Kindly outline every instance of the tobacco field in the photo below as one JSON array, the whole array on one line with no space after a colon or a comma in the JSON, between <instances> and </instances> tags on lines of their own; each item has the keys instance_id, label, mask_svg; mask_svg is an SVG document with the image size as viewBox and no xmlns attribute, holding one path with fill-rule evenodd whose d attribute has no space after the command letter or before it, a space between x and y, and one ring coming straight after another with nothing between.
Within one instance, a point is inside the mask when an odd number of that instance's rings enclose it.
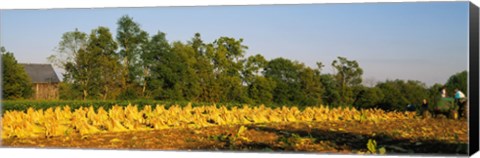
<instances>
[{"instance_id":1,"label":"tobacco field","mask_svg":"<svg viewBox=\"0 0 480 158\"><path fill-rule=\"evenodd\" d=\"M467 154L468 132L467 121L442 118L423 118L412 112L387 112L378 109L332 108L322 106L308 107L301 110L294 106L274 108L259 106L228 107L211 105L193 107L189 104L185 106L174 105L167 107L163 105L145 105L141 108L133 105L123 106L114 105L108 110L101 108L95 109L91 106L72 109L68 106L59 106L46 109L37 109L29 108L23 111L11 110L4 113L1 121L2 125L2 146L16 147L61 148L121 149L156 150L246 151L267 152L305 152L328 153L384 154L420 153L433 154Z\"/></svg>"}]
</instances>

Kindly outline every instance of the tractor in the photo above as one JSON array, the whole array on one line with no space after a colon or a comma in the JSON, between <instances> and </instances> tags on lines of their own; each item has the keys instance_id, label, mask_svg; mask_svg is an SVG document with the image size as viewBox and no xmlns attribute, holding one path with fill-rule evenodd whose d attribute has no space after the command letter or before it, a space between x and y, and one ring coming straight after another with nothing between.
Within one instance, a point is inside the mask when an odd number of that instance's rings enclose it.
<instances>
[{"instance_id":1,"label":"tractor","mask_svg":"<svg viewBox=\"0 0 480 158\"><path fill-rule=\"evenodd\" d=\"M433 117L436 117L440 115L444 115L448 118L458 119L458 109L459 107L455 101L455 99L454 98L446 97L441 97L443 98L438 98L431 110Z\"/></svg>"}]
</instances>

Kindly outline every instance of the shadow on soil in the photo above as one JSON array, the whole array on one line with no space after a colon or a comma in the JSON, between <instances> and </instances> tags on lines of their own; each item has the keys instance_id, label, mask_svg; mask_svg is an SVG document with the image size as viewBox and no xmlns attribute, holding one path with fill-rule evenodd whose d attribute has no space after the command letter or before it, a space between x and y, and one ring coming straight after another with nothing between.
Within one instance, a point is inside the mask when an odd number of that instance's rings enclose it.
<instances>
[{"instance_id":1,"label":"shadow on soil","mask_svg":"<svg viewBox=\"0 0 480 158\"><path fill-rule=\"evenodd\" d=\"M466 156L468 148L468 144L464 143L452 143L436 140L420 140L418 141L406 139L396 139L384 134L379 134L374 136L368 135L345 132L324 130L320 129L302 130L284 130L268 127L261 127L253 125L247 127L250 129L275 133L280 137L287 138L292 137L293 134L305 138L314 138L314 143L318 143L321 141L327 141L334 144L334 148L338 150L361 151L367 150L367 144L369 139L376 140L378 148L385 147L387 154L415 154L438 155L464 155ZM243 143L239 145L235 145L234 149L227 144L220 148L217 149L221 150L229 150L268 151L293 151L293 150L266 143L254 143ZM299 152L306 152L301 150L296 150ZM204 147L205 149L210 147Z\"/></svg>"}]
</instances>

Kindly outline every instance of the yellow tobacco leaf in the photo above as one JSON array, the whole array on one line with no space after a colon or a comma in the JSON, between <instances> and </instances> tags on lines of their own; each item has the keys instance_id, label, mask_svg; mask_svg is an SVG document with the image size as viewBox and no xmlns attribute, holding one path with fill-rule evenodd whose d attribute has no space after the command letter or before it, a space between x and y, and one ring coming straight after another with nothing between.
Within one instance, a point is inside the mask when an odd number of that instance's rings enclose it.
<instances>
[{"instance_id":1,"label":"yellow tobacco leaf","mask_svg":"<svg viewBox=\"0 0 480 158\"><path fill-rule=\"evenodd\" d=\"M115 139L111 139L110 142L113 143L121 142L123 140L121 140L117 138L113 138Z\"/></svg>"}]
</instances>

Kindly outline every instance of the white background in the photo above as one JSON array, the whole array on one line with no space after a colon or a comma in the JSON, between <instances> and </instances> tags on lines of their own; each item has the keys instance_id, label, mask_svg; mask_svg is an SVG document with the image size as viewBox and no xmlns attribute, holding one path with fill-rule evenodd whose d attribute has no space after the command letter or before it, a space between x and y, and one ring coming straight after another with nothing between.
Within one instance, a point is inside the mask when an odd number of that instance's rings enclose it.
<instances>
[{"instance_id":1,"label":"white background","mask_svg":"<svg viewBox=\"0 0 480 158\"><path fill-rule=\"evenodd\" d=\"M398 0L394 1L384 0L230 0L226 1L214 0L165 0L161 1L149 0L0 0L0 9L39 9L62 8L81 8L104 7L136 7L159 6L175 6L230 5L263 4L287 4L310 3L335 3L370 2L417 2L426 0ZM178 157L182 158L199 157L226 157L233 158L237 157L241 158L250 157L262 157L260 158L271 157L279 158L288 157L304 158L311 157L319 157L323 156L344 158L355 157L360 157L356 155L308 154L287 154L247 153L205 152L178 152L156 151L138 151L116 150L101 150L55 149L40 149L0 148L0 157L4 158L11 157L46 157L50 158L57 157L76 158L93 157L112 158L127 157L137 157L141 158L152 157ZM472 0L472 2L478 6L480 5L480 0ZM401 157L399 156L380 156L383 157ZM479 154L477 154L473 157L480 157ZM425 157L418 154L416 157ZM366 157L379 157L377 156L363 156ZM434 0L437 1L447 1L445 0ZM414 157L410 155L406 157Z\"/></svg>"}]
</instances>

